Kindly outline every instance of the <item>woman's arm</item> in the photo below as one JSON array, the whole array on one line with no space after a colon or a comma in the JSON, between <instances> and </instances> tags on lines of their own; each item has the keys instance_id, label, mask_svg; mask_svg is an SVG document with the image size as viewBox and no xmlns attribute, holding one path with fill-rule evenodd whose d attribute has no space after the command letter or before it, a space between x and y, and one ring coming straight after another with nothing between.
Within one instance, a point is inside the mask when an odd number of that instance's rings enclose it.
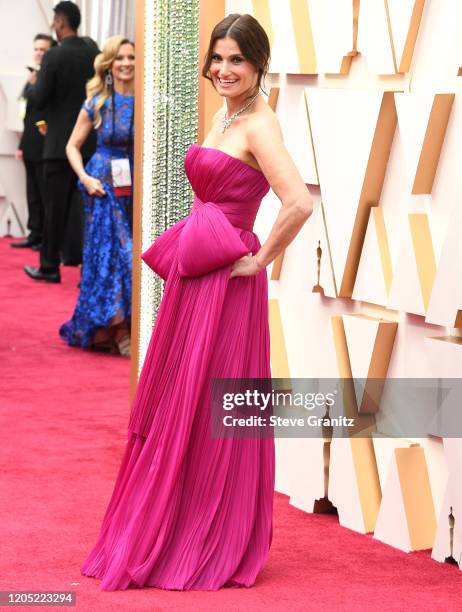
<instances>
[{"instance_id":1,"label":"woman's arm","mask_svg":"<svg viewBox=\"0 0 462 612\"><path fill-rule=\"evenodd\" d=\"M92 177L85 172L82 156L80 150L87 137L93 128L93 125L86 111L83 108L78 115L76 123L66 146L66 154L70 164L80 180L86 189L90 196L104 196L105 192L101 183L98 179Z\"/></svg>"},{"instance_id":2,"label":"woman's arm","mask_svg":"<svg viewBox=\"0 0 462 612\"><path fill-rule=\"evenodd\" d=\"M255 256L247 256L235 262L231 276L248 275L255 274L272 262L277 256L295 237L312 212L313 208L312 198L295 165L283 144L282 134L276 117L273 112L269 110L253 115L248 122L247 131L247 139L249 150L255 158L274 192L281 201L282 206L268 237Z\"/></svg>"}]
</instances>

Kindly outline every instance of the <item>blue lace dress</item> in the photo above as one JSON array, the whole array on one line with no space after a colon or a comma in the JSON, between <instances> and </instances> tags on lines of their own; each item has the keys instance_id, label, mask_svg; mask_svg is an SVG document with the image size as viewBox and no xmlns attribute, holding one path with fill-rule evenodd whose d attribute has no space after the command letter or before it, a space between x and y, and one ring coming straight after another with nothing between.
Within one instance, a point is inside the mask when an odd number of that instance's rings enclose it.
<instances>
[{"instance_id":1,"label":"blue lace dress","mask_svg":"<svg viewBox=\"0 0 462 612\"><path fill-rule=\"evenodd\" d=\"M130 323L131 309L132 237L132 196L115 196L112 185L111 170L111 158L126 158L132 114L134 110L134 97L115 93L114 98L115 107L114 130L111 148L112 118L113 109L111 98L107 99L101 110L102 122L97 131L97 150L84 169L91 176L97 178L102 182L106 195L102 197L90 197L79 180L78 185L83 197L85 216L85 228L82 272L80 292L72 319L64 323L59 330L60 335L69 345L85 347L91 346L96 331L125 322ZM83 105L91 120L94 120L95 97ZM133 149L131 145L129 157L133 177Z\"/></svg>"}]
</instances>

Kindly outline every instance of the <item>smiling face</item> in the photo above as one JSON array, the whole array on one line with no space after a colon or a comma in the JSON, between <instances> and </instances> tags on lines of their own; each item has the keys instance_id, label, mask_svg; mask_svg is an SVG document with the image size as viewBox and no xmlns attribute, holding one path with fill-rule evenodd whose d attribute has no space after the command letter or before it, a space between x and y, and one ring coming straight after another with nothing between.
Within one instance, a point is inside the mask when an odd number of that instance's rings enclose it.
<instances>
[{"instance_id":1,"label":"smiling face","mask_svg":"<svg viewBox=\"0 0 462 612\"><path fill-rule=\"evenodd\" d=\"M111 68L114 79L126 83L131 81L134 79L135 61L135 51L133 46L129 43L125 43L120 46L118 53L114 59Z\"/></svg>"},{"instance_id":2,"label":"smiling face","mask_svg":"<svg viewBox=\"0 0 462 612\"><path fill-rule=\"evenodd\" d=\"M228 37L216 40L211 57L210 74L213 84L220 95L227 97L246 97L255 93L258 79L258 73L257 68L244 57L236 41L231 38Z\"/></svg>"},{"instance_id":3,"label":"smiling face","mask_svg":"<svg viewBox=\"0 0 462 612\"><path fill-rule=\"evenodd\" d=\"M41 64L44 53L50 48L51 44L48 40L44 39L39 39L34 41L34 48L33 55L34 63L37 67Z\"/></svg>"}]
</instances>

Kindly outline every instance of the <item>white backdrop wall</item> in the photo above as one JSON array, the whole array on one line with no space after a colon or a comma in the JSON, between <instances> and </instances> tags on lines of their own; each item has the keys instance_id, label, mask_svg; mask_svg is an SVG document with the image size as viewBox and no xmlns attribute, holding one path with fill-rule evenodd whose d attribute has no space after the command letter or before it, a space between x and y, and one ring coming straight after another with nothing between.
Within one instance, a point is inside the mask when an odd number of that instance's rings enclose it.
<instances>
[{"instance_id":1,"label":"white backdrop wall","mask_svg":"<svg viewBox=\"0 0 462 612\"><path fill-rule=\"evenodd\" d=\"M457 71L462 64L462 3L457 0L395 1L360 0L357 53L345 74L332 74L352 47L353 32L352 17L353 0L227 0L226 13L248 13L270 19L273 37L271 73L266 85L280 89L276 109L287 146L316 201L314 213L284 255L280 277L270 282L270 299L281 315L272 319L272 355L273 377L286 373L292 377L335 377L342 374L341 339L334 330L337 315L348 346L347 366L367 371L370 356L381 351L377 329L398 323L391 350L381 352L390 378L462 377L462 344L456 315L462 307L460 245L462 182L460 170L462 121L461 81ZM341 523L360 532L375 532L375 537L404 550L433 547L433 557L441 561L450 554L448 515L452 506L456 525L462 523L462 487L450 475L462 469L460 439L393 439L376 431L367 449L354 448L348 441L333 440L330 446L328 497L336 505ZM341 259L349 244L361 185L365 175L373 129L381 124L382 92L397 92L389 99L396 110L397 119L381 192L368 226L352 294L336 298L342 278ZM288 495L292 504L312 512L316 500L323 497L323 440L303 439L277 439L277 490ZM420 194L413 186L426 135L436 151L434 133L447 120L432 189ZM303 71L290 10L296 6L301 15L309 11L317 68ZM403 73L396 73L413 12L424 5L410 64ZM264 241L281 204L271 191L261 206L255 229ZM317 281L316 249L319 239L323 247L321 279L327 297L311 292ZM391 268L388 287L378 263L384 247L379 235L385 236ZM454 531L454 557L460 562L462 528ZM436 94L446 94L439 101L447 108L440 114L433 103ZM364 476L367 463L376 476ZM321 200L328 224L322 223ZM331 271L329 249L333 264L341 269ZM297 41L302 48L309 36ZM375 493L368 496L366 482ZM276 339L282 328L283 343Z\"/></svg>"},{"instance_id":2,"label":"white backdrop wall","mask_svg":"<svg viewBox=\"0 0 462 612\"><path fill-rule=\"evenodd\" d=\"M14 160L14 153L17 147L22 129L22 122L19 115L18 97L28 77L26 65L30 65L32 59L33 39L38 32L49 32L53 4L52 0L16 0L12 3L8 0L0 0L0 236L6 232L5 213L10 202L14 203L24 228L27 222L27 212L25 188L25 175L23 163ZM17 236L22 235L21 229L12 215L8 215L12 219L11 232Z\"/></svg>"},{"instance_id":3,"label":"white backdrop wall","mask_svg":"<svg viewBox=\"0 0 462 612\"><path fill-rule=\"evenodd\" d=\"M82 17L81 34L90 36L101 46L108 37L117 34L122 34L133 40L135 31L135 0L75 0L81 11Z\"/></svg>"}]
</instances>

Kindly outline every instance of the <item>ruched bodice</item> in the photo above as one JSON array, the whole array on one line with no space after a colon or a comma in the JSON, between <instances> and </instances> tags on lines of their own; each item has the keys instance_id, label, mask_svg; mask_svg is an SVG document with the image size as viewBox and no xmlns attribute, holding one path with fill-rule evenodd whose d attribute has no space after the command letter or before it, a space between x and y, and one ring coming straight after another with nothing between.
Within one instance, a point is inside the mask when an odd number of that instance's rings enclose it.
<instances>
[{"instance_id":1,"label":"ruched bodice","mask_svg":"<svg viewBox=\"0 0 462 612\"><path fill-rule=\"evenodd\" d=\"M177 255L176 265L180 276L189 277L201 276L217 269L231 264L239 258L255 250L254 246L258 242L249 243L249 239L244 234L252 231L255 219L262 199L269 189L269 185L263 173L243 161L217 149L191 144L185 158L185 170L194 192L195 196L191 213L163 233L143 255L143 260L158 274L166 280Z\"/></svg>"},{"instance_id":2,"label":"ruched bodice","mask_svg":"<svg viewBox=\"0 0 462 612\"><path fill-rule=\"evenodd\" d=\"M263 173L244 162L220 150L193 144L188 149L185 159L185 170L194 192L202 202L212 202L218 205L234 226L251 231L262 199L269 189L269 185Z\"/></svg>"}]
</instances>

